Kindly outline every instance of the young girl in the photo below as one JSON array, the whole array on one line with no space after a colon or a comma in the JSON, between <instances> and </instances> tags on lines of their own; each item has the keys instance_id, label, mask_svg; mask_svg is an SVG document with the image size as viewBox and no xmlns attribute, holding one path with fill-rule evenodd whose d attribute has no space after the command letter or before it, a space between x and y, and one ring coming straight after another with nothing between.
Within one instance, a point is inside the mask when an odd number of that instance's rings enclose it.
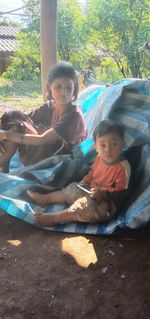
<instances>
[{"instance_id":1,"label":"young girl","mask_svg":"<svg viewBox=\"0 0 150 319\"><path fill-rule=\"evenodd\" d=\"M82 113L76 105L71 102L76 100L78 92L78 81L76 73L74 69L70 63L60 63L53 66L50 71L48 77L47 89L48 91L48 102L28 114L25 114L20 111L12 111L4 113L1 119L0 141L4 141L0 143L0 172L9 172L9 163L12 156L18 148L20 159L24 165L28 165L33 164L50 156L56 154L64 154L70 152L74 144L81 142L86 137L86 131L85 124Z\"/></svg>"}]
</instances>

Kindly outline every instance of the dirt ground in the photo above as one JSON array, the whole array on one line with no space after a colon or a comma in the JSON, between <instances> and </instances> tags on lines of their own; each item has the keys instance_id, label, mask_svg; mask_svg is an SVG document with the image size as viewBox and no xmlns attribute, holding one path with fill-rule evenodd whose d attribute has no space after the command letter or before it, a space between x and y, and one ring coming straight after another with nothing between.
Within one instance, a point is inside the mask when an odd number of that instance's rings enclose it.
<instances>
[{"instance_id":1,"label":"dirt ground","mask_svg":"<svg viewBox=\"0 0 150 319\"><path fill-rule=\"evenodd\" d=\"M57 233L39 229L33 226L9 216L1 212L0 215L0 319L83 319L150 319L150 226L140 230L134 231L125 231L121 234L110 236L94 236L78 234ZM1 113L7 109L14 107L14 100L11 104L0 102L0 109Z\"/></svg>"},{"instance_id":2,"label":"dirt ground","mask_svg":"<svg viewBox=\"0 0 150 319\"><path fill-rule=\"evenodd\" d=\"M78 234L57 233L39 229L19 220L11 217L1 212L0 217L0 319L66 319L70 318L75 319L85 318L86 319L150 319L150 313L150 226L141 230L129 232L126 231L121 234L110 236L94 236Z\"/></svg>"}]
</instances>

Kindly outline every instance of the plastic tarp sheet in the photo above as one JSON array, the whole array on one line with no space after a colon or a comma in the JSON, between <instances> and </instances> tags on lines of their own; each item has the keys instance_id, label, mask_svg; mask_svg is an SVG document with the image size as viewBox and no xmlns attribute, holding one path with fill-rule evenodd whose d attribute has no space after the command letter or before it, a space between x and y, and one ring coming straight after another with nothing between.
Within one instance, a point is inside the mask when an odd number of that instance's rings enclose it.
<instances>
[{"instance_id":1,"label":"plastic tarp sheet","mask_svg":"<svg viewBox=\"0 0 150 319\"><path fill-rule=\"evenodd\" d=\"M131 229L140 227L147 224L150 220L150 81L139 79L125 79L109 86L110 87L93 85L86 89L80 94L79 103L83 112L87 126L88 132L88 139L74 147L72 154L66 155L54 156L30 166L23 167L19 161L17 154L13 157L11 164L11 171L7 174L0 173L0 209L13 216L35 225L34 212L38 212L51 213L63 209L66 205L50 205L46 208L42 208L33 203L26 194L26 190L30 189L44 192L62 188L72 181L79 181L88 171L96 155L93 146L92 134L95 127L101 120L109 118L115 119L123 124L125 128L126 147L124 151L131 164L135 174L135 188L129 201L116 219L108 223L62 223L56 226L48 227L48 230L74 233L99 234L109 234L127 228Z\"/></svg>"}]
</instances>

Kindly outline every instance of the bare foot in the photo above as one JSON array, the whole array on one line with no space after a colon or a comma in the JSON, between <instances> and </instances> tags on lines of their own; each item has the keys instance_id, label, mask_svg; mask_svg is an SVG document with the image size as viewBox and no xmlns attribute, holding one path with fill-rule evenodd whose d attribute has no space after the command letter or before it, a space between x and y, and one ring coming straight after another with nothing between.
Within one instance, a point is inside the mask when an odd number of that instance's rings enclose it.
<instances>
[{"instance_id":1,"label":"bare foot","mask_svg":"<svg viewBox=\"0 0 150 319\"><path fill-rule=\"evenodd\" d=\"M45 195L47 194L43 194L36 192L35 192L28 190L27 193L31 199L35 201L38 205L42 207L46 206L47 202L46 204L46 199Z\"/></svg>"},{"instance_id":2,"label":"bare foot","mask_svg":"<svg viewBox=\"0 0 150 319\"><path fill-rule=\"evenodd\" d=\"M47 227L48 226L56 225L58 222L55 214L49 214L35 213L35 215L34 215L36 220L39 225Z\"/></svg>"},{"instance_id":3,"label":"bare foot","mask_svg":"<svg viewBox=\"0 0 150 319\"><path fill-rule=\"evenodd\" d=\"M68 210L70 209L67 209L60 212L52 213L49 214L35 213L35 218L38 224L42 226L50 226L58 224L63 221L68 222L70 222L74 220L73 218L73 214Z\"/></svg>"}]
</instances>

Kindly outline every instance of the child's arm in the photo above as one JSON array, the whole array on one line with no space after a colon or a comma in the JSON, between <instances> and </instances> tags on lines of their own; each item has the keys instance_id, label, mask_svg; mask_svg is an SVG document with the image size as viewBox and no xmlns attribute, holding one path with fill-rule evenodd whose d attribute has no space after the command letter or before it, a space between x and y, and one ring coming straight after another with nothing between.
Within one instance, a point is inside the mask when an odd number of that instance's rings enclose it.
<instances>
[{"instance_id":1,"label":"child's arm","mask_svg":"<svg viewBox=\"0 0 150 319\"><path fill-rule=\"evenodd\" d=\"M84 176L81 182L79 183L86 184L91 184L92 180L92 174L91 169L88 174Z\"/></svg>"},{"instance_id":2,"label":"child's arm","mask_svg":"<svg viewBox=\"0 0 150 319\"><path fill-rule=\"evenodd\" d=\"M102 191L100 187L95 187L97 188L91 188L91 190L92 194L90 196L91 198L97 200L95 201L100 202L102 199L103 198L105 197L105 192Z\"/></svg>"},{"instance_id":3,"label":"child's arm","mask_svg":"<svg viewBox=\"0 0 150 319\"><path fill-rule=\"evenodd\" d=\"M88 174L83 177L82 182L85 184L91 184L92 187L93 177L93 170L94 172L96 165L97 167L97 156L88 173Z\"/></svg>"}]
</instances>

